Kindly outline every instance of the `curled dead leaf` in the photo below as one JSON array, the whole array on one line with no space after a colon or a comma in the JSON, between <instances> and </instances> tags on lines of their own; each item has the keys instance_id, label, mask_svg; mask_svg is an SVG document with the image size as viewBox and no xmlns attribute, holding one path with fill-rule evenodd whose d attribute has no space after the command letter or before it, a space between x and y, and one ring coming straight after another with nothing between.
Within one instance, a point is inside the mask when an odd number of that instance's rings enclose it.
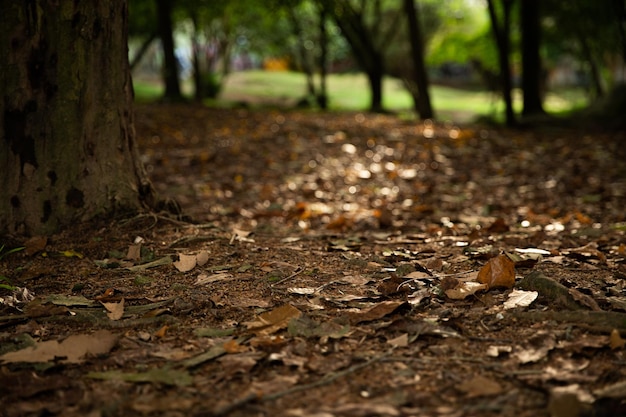
<instances>
[{"instance_id":1,"label":"curled dead leaf","mask_svg":"<svg viewBox=\"0 0 626 417\"><path fill-rule=\"evenodd\" d=\"M478 282L485 284L490 288L504 287L505 288L512 288L515 283L515 271L514 262L510 260L508 256L502 254L489 260L478 273Z\"/></svg>"}]
</instances>

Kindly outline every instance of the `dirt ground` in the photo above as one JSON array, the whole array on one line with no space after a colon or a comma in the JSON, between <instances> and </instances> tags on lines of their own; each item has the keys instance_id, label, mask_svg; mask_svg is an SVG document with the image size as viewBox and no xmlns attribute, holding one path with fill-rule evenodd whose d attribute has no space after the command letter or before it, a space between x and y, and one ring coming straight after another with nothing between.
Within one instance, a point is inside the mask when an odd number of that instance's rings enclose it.
<instances>
[{"instance_id":1,"label":"dirt ground","mask_svg":"<svg viewBox=\"0 0 626 417\"><path fill-rule=\"evenodd\" d=\"M180 105L144 105L137 107L136 126L145 164L160 195L178 200L182 214L146 213L79 225L51 238L3 238L0 262L0 416L466 416L626 416L626 138L624 133L562 129L548 125L532 130L504 130L400 120L392 115L244 109L212 109Z\"/></svg>"}]
</instances>

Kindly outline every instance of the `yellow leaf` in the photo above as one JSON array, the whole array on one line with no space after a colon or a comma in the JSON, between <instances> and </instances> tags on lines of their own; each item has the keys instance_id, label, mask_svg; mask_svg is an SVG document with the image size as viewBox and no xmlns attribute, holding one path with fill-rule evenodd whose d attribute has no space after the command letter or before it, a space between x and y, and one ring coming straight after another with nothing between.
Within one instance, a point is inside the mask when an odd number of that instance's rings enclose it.
<instances>
[{"instance_id":1,"label":"yellow leaf","mask_svg":"<svg viewBox=\"0 0 626 417\"><path fill-rule=\"evenodd\" d=\"M624 347L626 343L626 340L622 339L620 334L618 330L614 328L611 332L610 339L610 346L612 350L620 349Z\"/></svg>"},{"instance_id":2,"label":"yellow leaf","mask_svg":"<svg viewBox=\"0 0 626 417\"><path fill-rule=\"evenodd\" d=\"M60 252L59 252L62 256L70 258L75 257L81 259L85 256L84 255L80 253L73 250L68 250Z\"/></svg>"}]
</instances>

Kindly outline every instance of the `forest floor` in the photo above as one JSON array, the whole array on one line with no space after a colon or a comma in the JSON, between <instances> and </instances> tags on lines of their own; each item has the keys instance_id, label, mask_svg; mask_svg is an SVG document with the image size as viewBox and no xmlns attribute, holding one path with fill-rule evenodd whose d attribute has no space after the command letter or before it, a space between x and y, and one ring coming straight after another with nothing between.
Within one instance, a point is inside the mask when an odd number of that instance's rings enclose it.
<instances>
[{"instance_id":1,"label":"forest floor","mask_svg":"<svg viewBox=\"0 0 626 417\"><path fill-rule=\"evenodd\" d=\"M447 124L422 124L388 115L240 109L224 110L178 105L142 105L137 108L136 125L144 162L160 195L177 199L184 212L178 216L162 213L126 216L74 227L50 238L6 241L0 253L0 335L0 416L455 416L626 416L626 136L622 133L551 127L509 130Z\"/></svg>"}]
</instances>

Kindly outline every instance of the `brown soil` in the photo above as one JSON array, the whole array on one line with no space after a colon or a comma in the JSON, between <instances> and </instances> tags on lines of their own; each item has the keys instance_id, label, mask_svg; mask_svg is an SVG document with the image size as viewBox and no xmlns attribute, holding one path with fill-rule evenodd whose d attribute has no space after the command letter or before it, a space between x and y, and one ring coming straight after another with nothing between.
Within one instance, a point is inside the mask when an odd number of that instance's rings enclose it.
<instances>
[{"instance_id":1,"label":"brown soil","mask_svg":"<svg viewBox=\"0 0 626 417\"><path fill-rule=\"evenodd\" d=\"M623 134L573 131L545 127L530 132L422 124L385 115L247 110L220 110L178 105L144 105L137 108L137 128L145 163L160 194L178 200L184 214L148 213L83 224L45 240L7 239L0 260L1 283L21 288L21 294L0 288L5 304L0 306L0 408L1 416L252 416L626 416L626 373L623 334L626 338L626 171ZM514 290L538 296L529 306L506 307ZM471 285L489 264L488 287L472 293ZM515 265L512 289L496 260ZM22 304L25 289L38 297ZM455 289L470 291L465 299L453 295ZM7 254L8 249L25 244L26 250Z\"/></svg>"}]
</instances>

